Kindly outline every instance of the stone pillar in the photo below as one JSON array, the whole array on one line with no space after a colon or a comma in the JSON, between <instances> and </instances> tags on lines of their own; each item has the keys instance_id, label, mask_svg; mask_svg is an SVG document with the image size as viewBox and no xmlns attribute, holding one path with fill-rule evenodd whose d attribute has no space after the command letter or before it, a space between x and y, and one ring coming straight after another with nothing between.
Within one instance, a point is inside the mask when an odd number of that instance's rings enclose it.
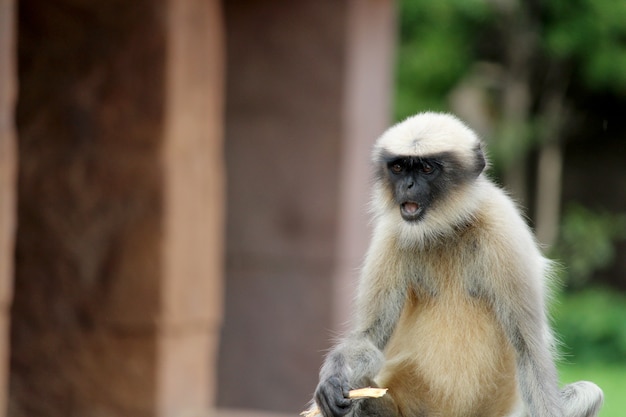
<instances>
[{"instance_id":1,"label":"stone pillar","mask_svg":"<svg viewBox=\"0 0 626 417\"><path fill-rule=\"evenodd\" d=\"M211 406L217 332L220 319L221 240L223 177L221 158L222 42L220 3L216 0L108 1L102 2L23 0L19 2L20 99L17 113L20 157L19 204L15 296L13 309L10 416L151 417L205 416Z\"/></svg>"},{"instance_id":2,"label":"stone pillar","mask_svg":"<svg viewBox=\"0 0 626 417\"><path fill-rule=\"evenodd\" d=\"M394 2L375 0L349 0L348 5L347 36L343 117L344 127L341 145L339 208L337 259L334 272L333 309L333 329L344 329L349 322L359 269L368 245L370 236L370 217L367 211L372 176L371 149L375 140L391 124L391 117L393 85L394 51L396 31Z\"/></svg>"},{"instance_id":3,"label":"stone pillar","mask_svg":"<svg viewBox=\"0 0 626 417\"><path fill-rule=\"evenodd\" d=\"M393 1L367 0L335 1L245 0L225 3L228 53L226 150L229 179L228 201L226 313L221 347L219 405L228 407L256 408L297 413L311 397L317 383L319 366L338 329L338 316L346 320L353 291L350 284L369 239L367 214L370 145L388 124L392 80L394 24Z\"/></svg>"},{"instance_id":4,"label":"stone pillar","mask_svg":"<svg viewBox=\"0 0 626 417\"><path fill-rule=\"evenodd\" d=\"M7 400L7 391L9 348L9 313L11 301L13 277L14 237L16 226L16 155L14 125L14 113L16 86L15 63L15 5L14 0L0 0L0 415L5 415Z\"/></svg>"},{"instance_id":5,"label":"stone pillar","mask_svg":"<svg viewBox=\"0 0 626 417\"><path fill-rule=\"evenodd\" d=\"M222 313L222 284L224 249L225 197L225 173L223 150L223 94L224 70L222 13L219 0L169 0L167 80L165 143L164 216L164 266L161 292L162 296L162 331L160 346L159 408L163 417L183 416L181 410L188 409L187 417L194 417L209 404L213 404L216 391L217 366L216 362Z\"/></svg>"},{"instance_id":6,"label":"stone pillar","mask_svg":"<svg viewBox=\"0 0 626 417\"><path fill-rule=\"evenodd\" d=\"M224 3L227 33L226 159L229 182L228 195L226 310L220 351L218 405L222 407L263 409L298 413L309 399L315 385L323 351L329 346L329 330L332 314L332 274L335 255L337 192L342 125L345 49L345 2L333 0L307 1L276 0L268 1L245 0Z\"/></svg>"}]
</instances>

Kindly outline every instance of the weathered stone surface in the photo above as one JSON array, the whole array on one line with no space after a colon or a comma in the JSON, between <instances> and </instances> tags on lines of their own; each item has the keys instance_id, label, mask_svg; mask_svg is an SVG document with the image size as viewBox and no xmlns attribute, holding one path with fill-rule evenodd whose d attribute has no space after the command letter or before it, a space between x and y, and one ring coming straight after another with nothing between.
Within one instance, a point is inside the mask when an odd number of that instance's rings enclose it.
<instances>
[{"instance_id":1,"label":"weathered stone surface","mask_svg":"<svg viewBox=\"0 0 626 417\"><path fill-rule=\"evenodd\" d=\"M266 2L247 1L225 2L228 74L226 112L226 152L228 180L227 267L225 322L220 349L218 402L220 406L297 412L308 399L315 385L322 351L328 347L327 336L331 315L330 295L336 235L337 179L342 122L345 21L345 2L332 1L296 2L282 0Z\"/></svg>"},{"instance_id":2,"label":"weathered stone surface","mask_svg":"<svg viewBox=\"0 0 626 417\"><path fill-rule=\"evenodd\" d=\"M164 179L163 257L162 308L160 315L161 336L160 341L158 403L160 417L207 416L214 401L216 387L217 349L222 313L222 287L224 243L225 179L223 156L223 95L224 65L221 2L217 0L170 0L168 19L168 42L166 119L163 160L166 175Z\"/></svg>"},{"instance_id":3,"label":"weathered stone surface","mask_svg":"<svg viewBox=\"0 0 626 417\"><path fill-rule=\"evenodd\" d=\"M344 126L342 134L341 161L339 171L337 238L336 262L333 277L333 322L331 328L336 330L345 329L351 315L358 271L369 243L370 229L370 214L364 209L369 203L371 170L370 157L373 141L390 125L393 84L394 50L396 33L395 20L395 8L392 0L349 0L348 4L347 37L345 71Z\"/></svg>"},{"instance_id":4,"label":"weathered stone surface","mask_svg":"<svg viewBox=\"0 0 626 417\"><path fill-rule=\"evenodd\" d=\"M214 402L216 389L215 382L215 372L206 372L215 368L215 360L217 356L218 338L219 333L216 328L208 329L204 327L191 327L183 329L179 328L162 333L160 341L159 360L159 368L158 404L159 416L168 417L188 416L193 417L207 417L212 414L212 406Z\"/></svg>"},{"instance_id":5,"label":"weathered stone surface","mask_svg":"<svg viewBox=\"0 0 626 417\"><path fill-rule=\"evenodd\" d=\"M15 5L14 0L0 0L0 415L4 415L6 409L9 350L9 335L8 331L9 311L12 296L14 247L16 223L16 199L17 193L16 180L16 171L17 161L15 140L14 111L16 94L15 23Z\"/></svg>"},{"instance_id":6,"label":"weathered stone surface","mask_svg":"<svg viewBox=\"0 0 626 417\"><path fill-rule=\"evenodd\" d=\"M162 264L163 213L160 158L163 123L165 40L161 17L152 2L68 2L20 1L19 49L20 65L20 99L17 112L20 162L19 193L19 221L12 334L11 416L84 416L149 415L155 411L157 317L160 310L160 272Z\"/></svg>"},{"instance_id":7,"label":"weathered stone surface","mask_svg":"<svg viewBox=\"0 0 626 417\"><path fill-rule=\"evenodd\" d=\"M226 152L229 183L228 194L226 313L220 351L218 405L228 407L273 410L297 413L310 398L316 385L322 357L336 333L339 307L345 320L345 307L352 294L349 281L338 276L351 276L367 242L366 211L370 144L386 125L389 114L388 80L392 67L393 2L362 0L340 2L329 0L306 2L279 0L261 2L250 0L225 3L228 72L226 121ZM347 233L346 239L339 239L339 233Z\"/></svg>"},{"instance_id":8,"label":"weathered stone surface","mask_svg":"<svg viewBox=\"0 0 626 417\"><path fill-rule=\"evenodd\" d=\"M119 416L146 417L155 415L155 393L157 377L154 364L157 360L156 342L153 334L125 334L103 330L87 332L70 328L53 332L40 330L32 335L30 351L37 349L39 355L35 357L24 354L13 354L12 368L10 416ZM27 350L22 344L21 349Z\"/></svg>"},{"instance_id":9,"label":"weathered stone surface","mask_svg":"<svg viewBox=\"0 0 626 417\"><path fill-rule=\"evenodd\" d=\"M164 225L165 240L164 255L164 273L168 278L164 283L163 316L169 326L190 322L216 323L222 320L222 280L213 278L223 275L225 203L225 172L223 151L224 47L221 7L219 1L193 0L181 1L171 0L168 21L168 49L166 118L164 152L164 163L167 174L165 178Z\"/></svg>"},{"instance_id":10,"label":"weathered stone surface","mask_svg":"<svg viewBox=\"0 0 626 417\"><path fill-rule=\"evenodd\" d=\"M221 17L218 0L105 2L21 0L20 5L19 55L21 87L18 114L20 177L15 299L12 331L11 416L174 417L191 408L208 411L212 397L216 339L220 317L221 241L223 177L221 158L221 88L222 80Z\"/></svg>"}]
</instances>

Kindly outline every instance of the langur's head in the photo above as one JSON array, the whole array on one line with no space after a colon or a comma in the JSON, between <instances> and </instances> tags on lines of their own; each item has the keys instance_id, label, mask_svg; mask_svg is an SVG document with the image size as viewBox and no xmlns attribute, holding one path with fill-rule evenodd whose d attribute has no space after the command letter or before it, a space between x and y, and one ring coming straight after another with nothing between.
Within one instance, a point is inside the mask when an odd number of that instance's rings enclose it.
<instances>
[{"instance_id":1,"label":"langur's head","mask_svg":"<svg viewBox=\"0 0 626 417\"><path fill-rule=\"evenodd\" d=\"M476 134L456 118L448 114L430 113L422 113L409 118L387 130L375 144L373 157L376 168L376 183L373 207L375 214L388 216L390 212L395 212L401 219L401 225L413 227L412 233L440 234L465 218L473 208L469 189L483 171L486 164L480 141Z\"/></svg>"}]
</instances>

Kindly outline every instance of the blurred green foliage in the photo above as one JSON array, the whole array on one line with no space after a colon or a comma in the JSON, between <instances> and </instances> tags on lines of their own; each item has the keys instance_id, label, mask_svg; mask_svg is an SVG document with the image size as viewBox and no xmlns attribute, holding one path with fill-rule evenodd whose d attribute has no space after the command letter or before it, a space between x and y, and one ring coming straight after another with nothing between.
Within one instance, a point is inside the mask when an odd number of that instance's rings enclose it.
<instances>
[{"instance_id":1,"label":"blurred green foliage","mask_svg":"<svg viewBox=\"0 0 626 417\"><path fill-rule=\"evenodd\" d=\"M527 26L533 30L530 40L533 46L530 74L531 96L528 117L500 127L490 145L496 166L506 164L541 145L538 135L545 127L545 91L560 92L565 115L574 116L569 130L550 132L542 136L549 138L563 134L562 141L578 131L585 118L571 112L581 108L584 115L596 110L587 101L593 90L602 90L602 103L607 96L618 98L610 104L623 103L626 93L626 2L606 0L547 0L540 2L496 2L488 0L399 0L400 39L397 59L395 117L399 120L420 111L429 110L449 111L449 93L469 76L478 63L488 63L506 77L512 76L507 38L520 35L501 17L507 13L498 7L513 5L523 8ZM606 289L578 290L588 287L591 276L609 265L615 258L615 241L626 238L626 215L591 210L579 204L567 206L563 214L560 236L551 255L564 265L562 276L567 290L560 293L554 311L555 327L563 342L564 359L576 364L621 363L626 370L626 295ZM500 103L499 91L488 84L485 90ZM487 109L495 120L499 116L498 103ZM584 136L577 140L595 140L594 136Z\"/></svg>"},{"instance_id":2,"label":"blurred green foliage","mask_svg":"<svg viewBox=\"0 0 626 417\"><path fill-rule=\"evenodd\" d=\"M554 326L562 343L562 351L565 363L587 364L602 363L621 363L626 365L626 295L606 289L595 288L571 294L561 294L557 299L553 307L553 314Z\"/></svg>"},{"instance_id":3,"label":"blurred green foliage","mask_svg":"<svg viewBox=\"0 0 626 417\"><path fill-rule=\"evenodd\" d=\"M623 417L626 406L626 396L623 395L624 389L624 381L626 373L626 365L622 364L582 364L562 362L559 367L559 373L563 384L569 383L581 380L589 380L594 382L600 386L604 392L605 396L605 401L599 416L602 417Z\"/></svg>"},{"instance_id":4,"label":"blurred green foliage","mask_svg":"<svg viewBox=\"0 0 626 417\"><path fill-rule=\"evenodd\" d=\"M565 360L579 364L606 363L621 363L626 367L626 295L617 291L604 288L589 288L588 285L594 273L610 265L615 256L615 240L626 238L626 215L594 210L575 204L568 207L565 211L560 229L560 237L553 251L553 256L564 266L559 271L562 281L566 287L566 291L561 291L553 308L554 325L562 342L562 350Z\"/></svg>"},{"instance_id":5,"label":"blurred green foliage","mask_svg":"<svg viewBox=\"0 0 626 417\"><path fill-rule=\"evenodd\" d=\"M475 47L481 32L480 27L492 19L491 11L486 1L480 0L446 0L433 2L421 0L412 1L402 0L400 4L400 40L397 58L395 116L397 120L403 119L419 111L430 110L447 110L445 99L448 93L466 72L475 58Z\"/></svg>"},{"instance_id":6,"label":"blurred green foliage","mask_svg":"<svg viewBox=\"0 0 626 417\"><path fill-rule=\"evenodd\" d=\"M422 110L447 110L447 94L471 68L473 63L484 61L505 64L508 46L504 40L509 35L507 24L503 22L495 6L498 2L486 0L400 0L399 5L400 38L397 58L395 118L399 120ZM534 28L536 43L532 64L534 74L540 78L556 68L567 77L573 77L588 88L610 90L624 96L626 85L626 2L606 0L548 0L541 2L519 2L519 7L524 8L530 20L529 26Z\"/></svg>"},{"instance_id":7,"label":"blurred green foliage","mask_svg":"<svg viewBox=\"0 0 626 417\"><path fill-rule=\"evenodd\" d=\"M601 211L594 211L578 204L572 204L565 210L560 229L560 237L551 255L565 266L563 270L564 281L570 289L580 288L589 282L594 272L610 265L616 255L615 246L615 240L626 238L626 214L618 214ZM624 320L626 324L626 314Z\"/></svg>"},{"instance_id":8,"label":"blurred green foliage","mask_svg":"<svg viewBox=\"0 0 626 417\"><path fill-rule=\"evenodd\" d=\"M487 63L498 75L490 74L497 80L514 78L506 43L511 37L527 36L526 32L515 33L510 21L503 20L505 4L523 9L526 22L525 30L533 29L530 42L534 49L530 65L531 103L528 116L498 124L498 109L485 109L494 120L493 138L488 138L493 173L497 175L541 145L541 138L566 141L568 132L551 131L545 126L557 126L546 122L547 116L541 113L545 90L550 90L552 84L575 85L575 95L565 86L562 97L563 117L575 106L573 100L584 104L589 89L600 88L611 91L615 96L626 96L626 3L607 0L548 0L541 2L496 2L488 0L399 0L400 39L397 60L395 115L398 120L420 111L429 110L447 111L449 95L478 65ZM626 215L590 211L579 205L572 205L563 214L560 238L552 255L567 266L566 283L572 288L584 287L594 272L610 264L615 255L614 243L617 239L626 238ZM495 98L492 107L502 106L501 92L489 80L485 90ZM579 119L566 121L571 125L581 123ZM594 140L593 136L577 140Z\"/></svg>"},{"instance_id":9,"label":"blurred green foliage","mask_svg":"<svg viewBox=\"0 0 626 417\"><path fill-rule=\"evenodd\" d=\"M551 0L545 2L545 32L543 37L547 52L558 58L571 60L573 64L582 69L582 75L592 88L605 88L623 91L626 87L626 24L626 2L606 0Z\"/></svg>"}]
</instances>

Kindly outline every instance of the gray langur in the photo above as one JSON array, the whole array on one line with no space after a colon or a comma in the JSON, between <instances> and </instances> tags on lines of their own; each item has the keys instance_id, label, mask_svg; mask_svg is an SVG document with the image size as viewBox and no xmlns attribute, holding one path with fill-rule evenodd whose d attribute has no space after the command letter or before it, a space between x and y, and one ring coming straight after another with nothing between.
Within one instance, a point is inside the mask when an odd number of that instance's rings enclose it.
<instances>
[{"instance_id":1,"label":"gray langur","mask_svg":"<svg viewBox=\"0 0 626 417\"><path fill-rule=\"evenodd\" d=\"M591 382L582 381L559 388L554 359L554 343L546 312L546 301L551 265L542 255L529 228L512 200L483 173L486 163L481 143L475 133L453 116L435 113L421 113L393 126L380 137L374 146L375 179L372 204L374 231L361 273L353 329L328 353L313 400L325 417L357 416L406 417L492 417L515 416L548 417L595 417L604 401L601 389ZM384 397L354 400L348 398L348 390L368 386L386 387L390 390Z\"/></svg>"}]
</instances>

